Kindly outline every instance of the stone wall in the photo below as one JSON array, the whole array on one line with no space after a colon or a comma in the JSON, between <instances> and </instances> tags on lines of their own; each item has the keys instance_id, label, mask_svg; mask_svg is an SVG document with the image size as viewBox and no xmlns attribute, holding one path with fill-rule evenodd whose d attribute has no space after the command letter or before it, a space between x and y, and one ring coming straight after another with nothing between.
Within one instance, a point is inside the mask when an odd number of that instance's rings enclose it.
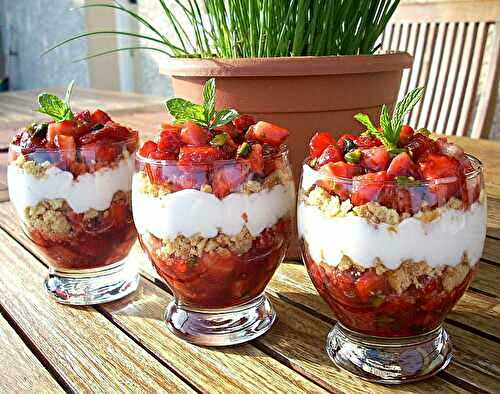
<instances>
[{"instance_id":1,"label":"stone wall","mask_svg":"<svg viewBox=\"0 0 500 394\"><path fill-rule=\"evenodd\" d=\"M68 11L73 7L79 7L80 1L75 0L0 0L0 23L4 54L7 61L7 71L10 77L11 89L29 89L65 85L73 78L79 86L89 86L89 77L87 62L71 63L71 61L78 58L87 53L86 40L81 40L73 45L62 48L57 51L57 56L50 54L40 58L42 51L51 45L85 29L85 21L81 11Z\"/></svg>"}]
</instances>

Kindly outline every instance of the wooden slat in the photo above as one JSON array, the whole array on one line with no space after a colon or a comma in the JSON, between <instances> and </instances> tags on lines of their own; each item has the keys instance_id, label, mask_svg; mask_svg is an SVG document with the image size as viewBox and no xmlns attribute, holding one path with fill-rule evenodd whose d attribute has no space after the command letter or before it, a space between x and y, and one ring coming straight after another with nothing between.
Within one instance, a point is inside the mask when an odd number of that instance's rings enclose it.
<instances>
[{"instance_id":1,"label":"wooden slat","mask_svg":"<svg viewBox=\"0 0 500 394\"><path fill-rule=\"evenodd\" d=\"M439 78L434 91L435 99L430 112L429 120L427 126L431 130L436 130L436 132L442 133L445 131L437 128L437 124L441 116L442 118L443 111L442 107L444 99L450 76L450 72L452 61L452 57L457 35L458 23L447 23L446 25L448 30L445 39L441 65L439 69Z\"/></svg>"},{"instance_id":2,"label":"wooden slat","mask_svg":"<svg viewBox=\"0 0 500 394\"><path fill-rule=\"evenodd\" d=\"M421 109L421 114L419 118L419 126L430 128L430 116L435 105L435 99L442 68L442 64L448 32L449 23L441 23L437 25L437 34L435 47L430 59L430 68L429 75L426 85L426 92Z\"/></svg>"},{"instance_id":3,"label":"wooden slat","mask_svg":"<svg viewBox=\"0 0 500 394\"><path fill-rule=\"evenodd\" d=\"M420 22L447 22L452 21L456 22L477 21L484 22L500 20L500 2L497 0L431 0L407 0L399 5L392 19L393 21L402 22L406 21L415 23Z\"/></svg>"},{"instance_id":4,"label":"wooden slat","mask_svg":"<svg viewBox=\"0 0 500 394\"><path fill-rule=\"evenodd\" d=\"M500 289L498 285L500 282L500 269L496 266L483 261L479 262L479 269L471 285L471 288L476 289L482 292L495 297L500 297Z\"/></svg>"},{"instance_id":5,"label":"wooden slat","mask_svg":"<svg viewBox=\"0 0 500 394\"><path fill-rule=\"evenodd\" d=\"M18 393L22 392L39 393L64 393L63 389L50 374L24 343L14 330L0 313L0 347L2 354L0 358L0 369L1 373L0 388L0 393Z\"/></svg>"},{"instance_id":6,"label":"wooden slat","mask_svg":"<svg viewBox=\"0 0 500 394\"><path fill-rule=\"evenodd\" d=\"M428 32L424 41L425 45L424 51L422 55L421 73L417 82L418 86L428 86L429 78L432 64L432 60L434 56L437 36L438 30L438 25L435 23L430 23ZM412 124L418 125L422 124L424 114L423 111L424 105L426 101L424 96L424 100L421 100L415 107L413 111L417 116L415 120Z\"/></svg>"},{"instance_id":7,"label":"wooden slat","mask_svg":"<svg viewBox=\"0 0 500 394\"><path fill-rule=\"evenodd\" d=\"M488 132L490 131L495 113L498 94L498 90L500 75L500 22L497 22L494 26L494 34L491 52L488 61L489 63L488 72L479 104L471 136L474 138L488 138Z\"/></svg>"},{"instance_id":8,"label":"wooden slat","mask_svg":"<svg viewBox=\"0 0 500 394\"><path fill-rule=\"evenodd\" d=\"M454 134L455 130L451 127L451 123L449 121L452 108L456 95L457 86L460 67L463 61L463 53L466 40L468 24L461 22L458 25L458 32L457 34L458 38L455 42L451 64L452 64L450 72L451 82L447 83L446 90L444 95L443 112L439 118L439 121L436 129L448 135Z\"/></svg>"},{"instance_id":9,"label":"wooden slat","mask_svg":"<svg viewBox=\"0 0 500 394\"><path fill-rule=\"evenodd\" d=\"M463 135L464 130L462 129L457 130L460 116L463 105L473 59L472 58L477 36L478 27L478 23L467 23L466 26L467 27L466 38L464 45L464 50L461 62L466 64L462 65L458 74L458 78L457 91L450 114L450 119L449 123L454 134L459 135Z\"/></svg>"},{"instance_id":10,"label":"wooden slat","mask_svg":"<svg viewBox=\"0 0 500 394\"><path fill-rule=\"evenodd\" d=\"M471 72L470 77L467 81L467 87L464 99L464 103L461 112L460 120L458 126L458 131L464 134L460 135L467 135L471 127L472 119L475 103L480 74L487 38L487 34L489 26L486 22L482 22L478 24L478 34L472 58Z\"/></svg>"},{"instance_id":11,"label":"wooden slat","mask_svg":"<svg viewBox=\"0 0 500 394\"><path fill-rule=\"evenodd\" d=\"M47 270L35 258L4 231L0 229L0 257L2 261L0 268L0 301L3 309L35 347L39 353L43 354L52 367L72 390L89 392L104 391L140 391L189 392L193 391L185 383L136 344L93 308L64 306L48 300L41 284Z\"/></svg>"},{"instance_id":12,"label":"wooden slat","mask_svg":"<svg viewBox=\"0 0 500 394\"><path fill-rule=\"evenodd\" d=\"M499 265L499 271L500 269L500 240L488 237L486 239L484 251L483 256L483 258L491 262L495 263Z\"/></svg>"}]
</instances>

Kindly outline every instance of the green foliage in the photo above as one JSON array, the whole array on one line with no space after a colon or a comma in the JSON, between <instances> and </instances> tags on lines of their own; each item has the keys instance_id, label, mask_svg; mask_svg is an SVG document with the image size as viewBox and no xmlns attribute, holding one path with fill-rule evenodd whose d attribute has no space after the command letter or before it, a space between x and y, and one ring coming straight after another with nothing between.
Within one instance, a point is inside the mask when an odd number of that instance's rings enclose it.
<instances>
[{"instance_id":1,"label":"green foliage","mask_svg":"<svg viewBox=\"0 0 500 394\"><path fill-rule=\"evenodd\" d=\"M146 33L142 34L113 30L105 30L80 34L70 38L52 47L49 51L74 40L89 36L111 34L131 36L156 44L153 46L144 45L114 49L86 57L85 59L122 50L148 49L164 53L172 57L225 58L312 56L371 54L378 49L376 42L401 0L173 0L175 6L169 7L164 0L157 0L164 14L166 24L173 29L173 37L167 37L159 26L155 26L144 16L119 4L89 4L82 8L106 8L127 14L144 27Z\"/></svg>"},{"instance_id":2,"label":"green foliage","mask_svg":"<svg viewBox=\"0 0 500 394\"><path fill-rule=\"evenodd\" d=\"M215 80L213 77L204 84L203 97L204 101L203 105L196 104L181 98L174 98L166 101L166 107L169 112L175 119L175 123L184 123L187 121L191 121L201 126L213 129L224 125L233 121L239 114L235 109L224 109L218 112L215 110L216 90Z\"/></svg>"},{"instance_id":3,"label":"green foliage","mask_svg":"<svg viewBox=\"0 0 500 394\"><path fill-rule=\"evenodd\" d=\"M70 107L70 100L74 83L72 80L67 89L65 99L64 101L58 97L52 94L48 93L41 93L38 97L39 108L35 111L48 115L57 121L69 120L73 119L73 113Z\"/></svg>"},{"instance_id":4,"label":"green foliage","mask_svg":"<svg viewBox=\"0 0 500 394\"><path fill-rule=\"evenodd\" d=\"M397 154L404 150L398 149L397 144L399 140L401 128L403 125L404 119L411 111L418 102L422 99L424 92L424 87L419 87L407 93L403 100L397 103L393 112L392 117L389 113L388 107L384 104L381 109L380 122L379 120L381 130L378 130L373 124L368 115L360 113L356 114L354 118L364 125L367 129L363 134L377 137L386 146L390 153Z\"/></svg>"}]
</instances>

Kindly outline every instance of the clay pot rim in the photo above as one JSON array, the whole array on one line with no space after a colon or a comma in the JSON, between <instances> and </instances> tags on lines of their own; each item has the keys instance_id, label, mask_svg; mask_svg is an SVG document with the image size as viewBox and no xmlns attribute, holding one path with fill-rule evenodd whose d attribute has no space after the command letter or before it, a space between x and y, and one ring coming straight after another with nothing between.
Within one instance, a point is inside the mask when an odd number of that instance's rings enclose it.
<instances>
[{"instance_id":1,"label":"clay pot rim","mask_svg":"<svg viewBox=\"0 0 500 394\"><path fill-rule=\"evenodd\" d=\"M334 75L371 73L392 71L411 67L414 58L406 52L390 52L381 54L369 55L321 56L279 57L263 58L215 59L169 58L160 64L160 73L180 77L254 77L265 76L269 77L286 76Z\"/></svg>"}]
</instances>

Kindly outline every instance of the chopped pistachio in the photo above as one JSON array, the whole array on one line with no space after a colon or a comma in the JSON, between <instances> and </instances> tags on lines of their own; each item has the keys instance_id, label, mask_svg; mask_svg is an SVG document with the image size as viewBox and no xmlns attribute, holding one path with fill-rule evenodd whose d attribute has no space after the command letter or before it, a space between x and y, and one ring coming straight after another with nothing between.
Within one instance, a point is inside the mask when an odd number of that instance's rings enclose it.
<instances>
[{"instance_id":1,"label":"chopped pistachio","mask_svg":"<svg viewBox=\"0 0 500 394\"><path fill-rule=\"evenodd\" d=\"M237 155L240 157L246 157L250 154L251 150L251 147L249 143L245 142L244 142L238 147L237 151Z\"/></svg>"},{"instance_id":2,"label":"chopped pistachio","mask_svg":"<svg viewBox=\"0 0 500 394\"><path fill-rule=\"evenodd\" d=\"M211 141L210 140L210 145L217 147L223 147L226 142L228 138L228 137L227 133L220 133L213 137Z\"/></svg>"},{"instance_id":3,"label":"chopped pistachio","mask_svg":"<svg viewBox=\"0 0 500 394\"><path fill-rule=\"evenodd\" d=\"M360 162L362 154L361 150L357 149L355 149L345 154L344 159L345 157L346 162L354 164L356 164Z\"/></svg>"}]
</instances>

